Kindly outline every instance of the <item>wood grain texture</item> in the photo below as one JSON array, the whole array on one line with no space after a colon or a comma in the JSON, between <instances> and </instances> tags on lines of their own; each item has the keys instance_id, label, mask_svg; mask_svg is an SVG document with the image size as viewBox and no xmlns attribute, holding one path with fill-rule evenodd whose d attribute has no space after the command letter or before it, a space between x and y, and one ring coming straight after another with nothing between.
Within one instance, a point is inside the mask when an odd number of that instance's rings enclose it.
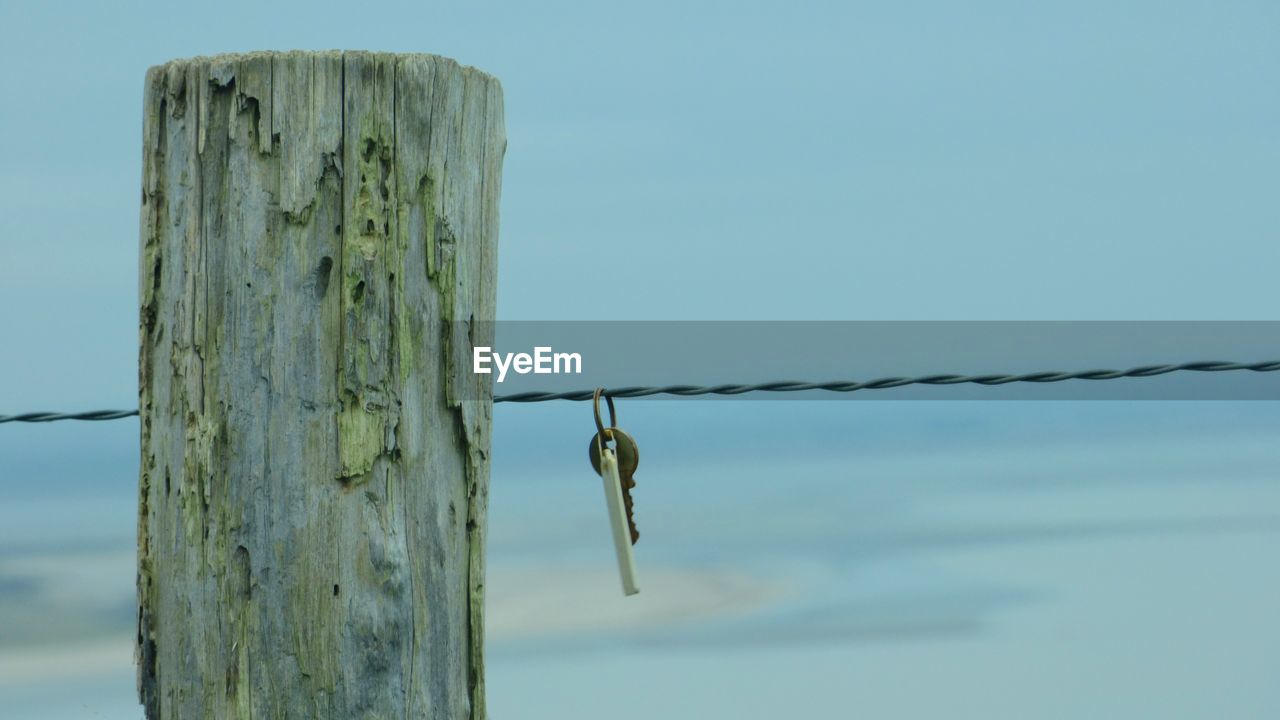
<instances>
[{"instance_id":1,"label":"wood grain texture","mask_svg":"<svg viewBox=\"0 0 1280 720\"><path fill-rule=\"evenodd\" d=\"M484 718L483 623L484 537L491 413L489 388L468 372L471 345L494 317L500 176L505 144L501 88L494 78L441 57L350 52L291 52L203 57L156 66L146 73L140 279L140 355L141 461L138 543L138 690L148 718Z\"/></svg>"}]
</instances>

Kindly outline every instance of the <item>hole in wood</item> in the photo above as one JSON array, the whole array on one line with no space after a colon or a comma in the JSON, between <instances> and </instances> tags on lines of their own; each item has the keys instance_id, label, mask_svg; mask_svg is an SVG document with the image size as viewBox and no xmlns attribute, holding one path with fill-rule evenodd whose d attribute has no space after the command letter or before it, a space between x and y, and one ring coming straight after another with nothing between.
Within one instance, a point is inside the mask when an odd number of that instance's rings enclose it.
<instances>
[{"instance_id":1,"label":"hole in wood","mask_svg":"<svg viewBox=\"0 0 1280 720\"><path fill-rule=\"evenodd\" d=\"M319 300L323 299L327 293L333 262L332 258L325 256L321 260L315 272L314 285L316 299Z\"/></svg>"}]
</instances>

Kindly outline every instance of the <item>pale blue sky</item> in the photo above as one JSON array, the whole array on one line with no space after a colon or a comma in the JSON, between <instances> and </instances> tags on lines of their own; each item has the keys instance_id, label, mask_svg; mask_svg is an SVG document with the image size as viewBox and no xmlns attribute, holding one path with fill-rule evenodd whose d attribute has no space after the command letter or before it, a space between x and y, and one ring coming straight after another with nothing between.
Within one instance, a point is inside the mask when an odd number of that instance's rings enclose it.
<instances>
[{"instance_id":1,"label":"pale blue sky","mask_svg":"<svg viewBox=\"0 0 1280 720\"><path fill-rule=\"evenodd\" d=\"M0 125L0 411L133 406L136 395L136 255L141 87L146 67L179 56L259 49L354 48L443 53L498 75L505 87L509 141L503 190L499 315L511 319L1275 319L1280 207L1274 200L1280 174L1280 45L1274 41L1280 6L1268 2L650 3L630 10L605 3L381 3L353 15L325 2L127 3L0 2L0 59L5 65ZM8 442L117 446L126 429L63 427L52 440L44 430L7 430Z\"/></svg>"}]
</instances>

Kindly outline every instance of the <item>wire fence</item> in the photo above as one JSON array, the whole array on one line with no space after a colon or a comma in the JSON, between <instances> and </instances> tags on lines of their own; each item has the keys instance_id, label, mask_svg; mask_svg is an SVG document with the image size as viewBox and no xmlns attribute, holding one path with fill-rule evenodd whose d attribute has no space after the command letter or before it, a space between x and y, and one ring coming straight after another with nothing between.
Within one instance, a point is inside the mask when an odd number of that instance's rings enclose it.
<instances>
[{"instance_id":1,"label":"wire fence","mask_svg":"<svg viewBox=\"0 0 1280 720\"><path fill-rule=\"evenodd\" d=\"M1048 371L1019 374L994 374L974 375L940 374L912 377L886 377L868 381L842 381L820 382L780 381L752 384L634 386L604 389L603 395L612 398L637 398L658 395L689 397L707 395L738 395L757 392L778 393L821 391L840 393L898 388L912 385L943 386L970 384L985 386L997 386L1015 383L1054 383L1072 380L1096 381L1129 378L1149 378L1180 372L1195 372L1204 373L1246 371L1263 373L1280 371L1280 360L1249 363L1218 361L1200 361L1175 364L1138 366L1124 370L1096 369L1072 372ZM114 420L137 416L139 412L135 410L98 410L64 413L42 411L0 416L0 424L13 422L40 423L66 420L99 421ZM564 392L531 392L494 396L493 403L531 403L557 400L584 401L593 399L594 389Z\"/></svg>"}]
</instances>

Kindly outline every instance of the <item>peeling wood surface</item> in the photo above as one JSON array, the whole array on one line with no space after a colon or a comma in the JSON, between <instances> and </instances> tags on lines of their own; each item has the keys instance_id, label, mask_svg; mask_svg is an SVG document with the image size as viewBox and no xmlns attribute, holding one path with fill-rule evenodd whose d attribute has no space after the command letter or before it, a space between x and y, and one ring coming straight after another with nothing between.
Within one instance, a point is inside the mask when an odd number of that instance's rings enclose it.
<instances>
[{"instance_id":1,"label":"peeling wood surface","mask_svg":"<svg viewBox=\"0 0 1280 720\"><path fill-rule=\"evenodd\" d=\"M349 52L292 52L202 57L154 67L146 74L140 280L140 399L142 430L138 544L138 690L148 718L483 718L483 563L491 410L487 388L466 371L472 339L494 316L500 175L505 145L501 89L496 79L438 56Z\"/></svg>"}]
</instances>

